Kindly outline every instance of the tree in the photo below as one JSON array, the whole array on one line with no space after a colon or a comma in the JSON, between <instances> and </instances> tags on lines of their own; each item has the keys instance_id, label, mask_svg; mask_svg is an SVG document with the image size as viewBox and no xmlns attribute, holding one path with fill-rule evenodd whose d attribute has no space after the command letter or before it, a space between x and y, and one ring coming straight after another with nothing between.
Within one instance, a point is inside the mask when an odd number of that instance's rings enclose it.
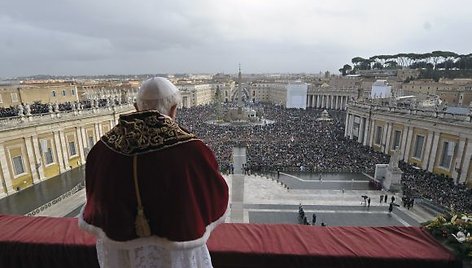
<instances>
[{"instance_id":1,"label":"tree","mask_svg":"<svg viewBox=\"0 0 472 268\"><path fill-rule=\"evenodd\" d=\"M390 69L393 70L398 68L398 66L397 62L393 60L390 60L385 62L385 67L386 69Z\"/></svg>"},{"instance_id":2,"label":"tree","mask_svg":"<svg viewBox=\"0 0 472 268\"><path fill-rule=\"evenodd\" d=\"M383 65L379 62L375 62L372 67L372 69L381 70L383 69Z\"/></svg>"},{"instance_id":3,"label":"tree","mask_svg":"<svg viewBox=\"0 0 472 268\"><path fill-rule=\"evenodd\" d=\"M410 68L415 69L433 69L433 65L432 64L425 61L416 61L418 62L414 62L411 66L410 64Z\"/></svg>"},{"instance_id":4,"label":"tree","mask_svg":"<svg viewBox=\"0 0 472 268\"><path fill-rule=\"evenodd\" d=\"M348 74L349 74L352 69L352 67L348 64L346 64L343 66L344 67L338 70L342 73L343 77L344 76Z\"/></svg>"}]
</instances>

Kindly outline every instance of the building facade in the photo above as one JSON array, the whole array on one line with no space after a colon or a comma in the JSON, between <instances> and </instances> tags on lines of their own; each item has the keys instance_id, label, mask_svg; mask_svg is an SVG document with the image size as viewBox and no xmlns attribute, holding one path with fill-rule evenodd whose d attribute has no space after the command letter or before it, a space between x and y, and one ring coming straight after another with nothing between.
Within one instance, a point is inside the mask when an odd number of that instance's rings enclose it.
<instances>
[{"instance_id":1,"label":"building facade","mask_svg":"<svg viewBox=\"0 0 472 268\"><path fill-rule=\"evenodd\" d=\"M56 83L53 84L15 85L8 85L0 86L0 107L15 107L21 104L33 104L34 102L49 103L62 103L79 101L79 95L76 86L69 83Z\"/></svg>"},{"instance_id":2,"label":"building facade","mask_svg":"<svg viewBox=\"0 0 472 268\"><path fill-rule=\"evenodd\" d=\"M119 114L129 112L134 109L132 105L121 105L112 107L94 108L86 110L65 112L53 112L47 114L5 118L0 119L0 196L13 193L31 185L58 175L66 171L84 164L88 152L101 136L112 128L117 122Z\"/></svg>"},{"instance_id":3,"label":"building facade","mask_svg":"<svg viewBox=\"0 0 472 268\"><path fill-rule=\"evenodd\" d=\"M345 136L377 151L392 155L395 149L400 151L400 159L426 170L438 174L443 174L453 178L456 183L464 183L472 188L472 128L471 115L460 115L432 110L417 110L383 106L379 106L353 102L348 107L346 118Z\"/></svg>"}]
</instances>

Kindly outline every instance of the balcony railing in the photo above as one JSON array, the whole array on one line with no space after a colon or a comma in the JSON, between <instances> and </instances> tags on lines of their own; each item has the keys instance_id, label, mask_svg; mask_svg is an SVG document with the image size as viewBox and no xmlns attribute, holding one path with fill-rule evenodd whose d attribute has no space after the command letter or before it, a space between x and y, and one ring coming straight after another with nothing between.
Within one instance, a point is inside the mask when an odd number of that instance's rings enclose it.
<instances>
[{"instance_id":1,"label":"balcony railing","mask_svg":"<svg viewBox=\"0 0 472 268\"><path fill-rule=\"evenodd\" d=\"M426 267L447 268L462 267L461 263L445 248L426 232L416 227L329 227L277 224L272 225L262 224L222 224L214 230L207 244L211 254L214 267L360 267L364 268L375 267ZM76 218L55 218L0 215L0 267L65 267L69 268L80 267L98 267L94 237L78 229Z\"/></svg>"},{"instance_id":2,"label":"balcony railing","mask_svg":"<svg viewBox=\"0 0 472 268\"><path fill-rule=\"evenodd\" d=\"M359 108L363 111L384 112L399 114L408 115L414 115L426 117L435 118L447 119L452 121L461 122L465 122L470 123L472 120L472 113L468 114L458 114L446 112L441 110L429 109L420 109L399 107L393 106L374 104L370 104L359 102L353 102L349 103L349 108Z\"/></svg>"},{"instance_id":3,"label":"balcony railing","mask_svg":"<svg viewBox=\"0 0 472 268\"><path fill-rule=\"evenodd\" d=\"M0 118L0 130L4 129L15 128L22 126L32 126L43 123L66 121L76 118L80 118L117 113L121 113L133 110L133 106L130 104L123 104L121 105L105 107L99 107L80 110L73 110L53 112L37 114L26 115L9 117Z\"/></svg>"}]
</instances>

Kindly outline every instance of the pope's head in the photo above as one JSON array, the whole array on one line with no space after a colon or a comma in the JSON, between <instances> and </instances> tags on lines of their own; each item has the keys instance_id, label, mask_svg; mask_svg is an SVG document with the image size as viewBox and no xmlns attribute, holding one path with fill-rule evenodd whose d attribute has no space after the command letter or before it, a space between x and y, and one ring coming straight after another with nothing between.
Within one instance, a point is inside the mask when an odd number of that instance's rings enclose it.
<instances>
[{"instance_id":1,"label":"pope's head","mask_svg":"<svg viewBox=\"0 0 472 268\"><path fill-rule=\"evenodd\" d=\"M168 115L172 118L175 118L177 106L181 103L181 96L179 90L168 80L164 78L159 77L155 77L147 80L142 83L138 91L135 107L139 111L152 110L156 110L162 114Z\"/></svg>"}]
</instances>

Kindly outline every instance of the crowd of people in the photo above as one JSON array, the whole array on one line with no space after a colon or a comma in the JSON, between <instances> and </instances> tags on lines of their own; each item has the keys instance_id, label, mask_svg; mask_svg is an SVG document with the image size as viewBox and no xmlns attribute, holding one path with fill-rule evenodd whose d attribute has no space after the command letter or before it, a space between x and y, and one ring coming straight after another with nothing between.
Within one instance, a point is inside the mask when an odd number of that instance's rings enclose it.
<instances>
[{"instance_id":1,"label":"crowd of people","mask_svg":"<svg viewBox=\"0 0 472 268\"><path fill-rule=\"evenodd\" d=\"M232 148L236 146L245 146L247 150L247 162L245 167L249 172L266 173L281 171L336 172L366 173L373 176L375 171L375 164L384 163L389 163L390 156L376 151L371 148L344 137L344 129L345 111L328 111L333 121L318 121L322 111L317 109L286 109L282 107L271 105L259 105L253 109L264 110L264 117L276 122L272 124L252 126L221 126L204 122L215 118L215 108L211 106L200 106L180 110L178 118L179 123L193 132L207 143L214 151L222 171L228 173L232 171ZM402 180L404 194L411 199L418 197L428 198L437 203L461 212L472 212L472 191L463 185L455 185L450 178L417 169L403 162L400 166L405 173Z\"/></svg>"},{"instance_id":2,"label":"crowd of people","mask_svg":"<svg viewBox=\"0 0 472 268\"><path fill-rule=\"evenodd\" d=\"M179 121L183 126L188 128L209 144L216 154L223 172L229 170L231 162L232 147L244 145L247 149L247 162L246 167L253 172L265 173L279 171L289 171L302 170L308 172L352 172L356 173L365 172L373 175L376 163L388 163L388 156L374 151L354 141L344 138L344 121L345 111L329 111L333 121L321 121L315 120L321 116L321 110L310 109L306 110L296 109L285 109L281 107L270 105L266 105L262 107L254 107L259 110L263 109L265 118L276 121L275 123L255 126L222 126L203 123L214 118L213 106L201 106L182 110L179 114Z\"/></svg>"},{"instance_id":3,"label":"crowd of people","mask_svg":"<svg viewBox=\"0 0 472 268\"><path fill-rule=\"evenodd\" d=\"M452 178L432 173L411 165L402 161L401 160L399 166L404 173L402 177L402 184L404 196L410 199L420 196L442 206L447 209L462 212L472 213L472 190L467 188L464 184L455 184L452 179Z\"/></svg>"}]
</instances>

